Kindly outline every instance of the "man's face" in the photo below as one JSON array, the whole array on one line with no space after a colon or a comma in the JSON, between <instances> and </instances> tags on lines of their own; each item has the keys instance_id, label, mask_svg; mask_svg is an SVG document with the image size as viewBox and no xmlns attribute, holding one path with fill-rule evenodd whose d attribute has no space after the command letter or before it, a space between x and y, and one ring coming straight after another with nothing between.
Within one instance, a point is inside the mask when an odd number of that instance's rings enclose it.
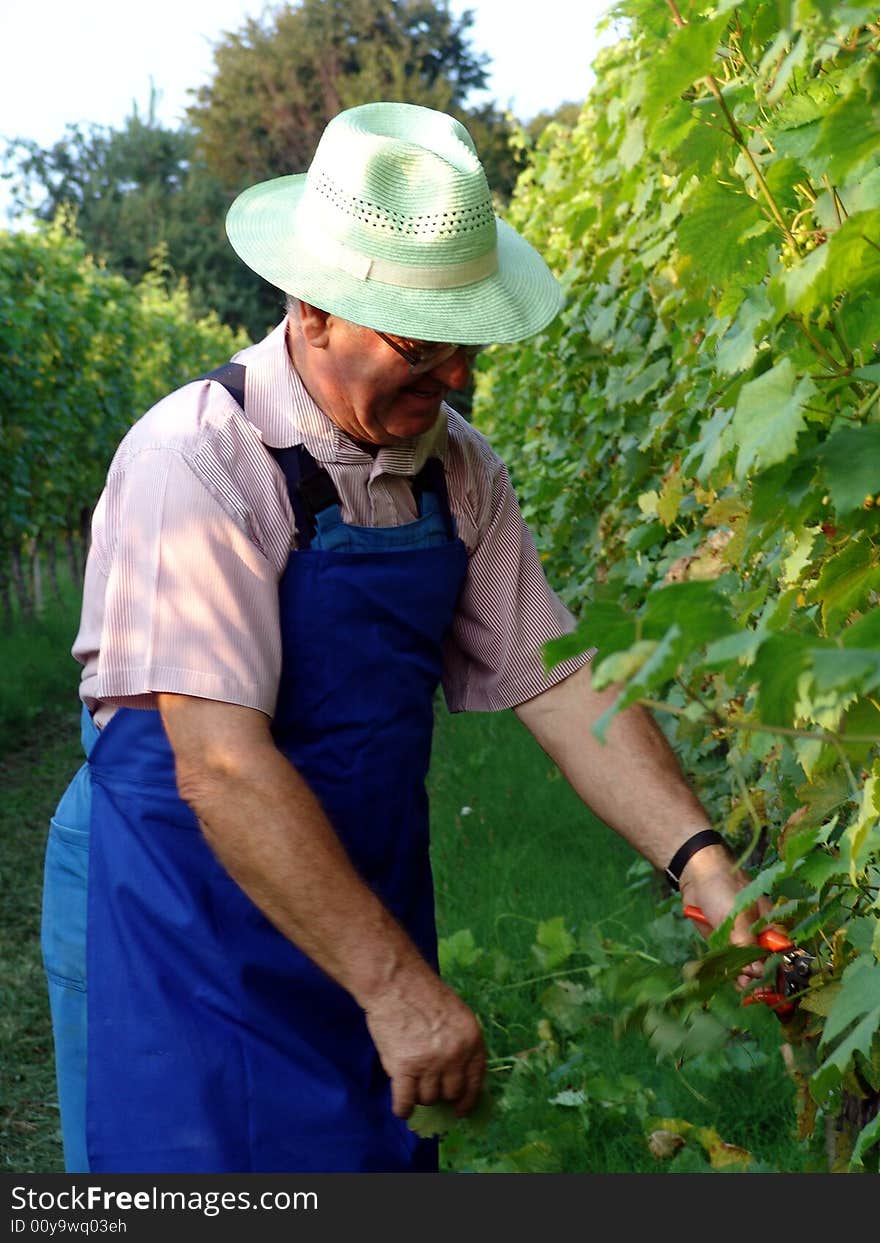
<instances>
[{"instance_id":1,"label":"man's face","mask_svg":"<svg viewBox=\"0 0 880 1243\"><path fill-rule=\"evenodd\" d=\"M354 440L373 445L389 445L418 436L431 429L438 416L442 402L450 390L463 388L469 382L471 360L463 347L431 370L412 376L409 363L373 331L318 311L324 323L318 329L308 317L313 308L304 308L301 348L291 352L308 391L324 413Z\"/></svg>"}]
</instances>

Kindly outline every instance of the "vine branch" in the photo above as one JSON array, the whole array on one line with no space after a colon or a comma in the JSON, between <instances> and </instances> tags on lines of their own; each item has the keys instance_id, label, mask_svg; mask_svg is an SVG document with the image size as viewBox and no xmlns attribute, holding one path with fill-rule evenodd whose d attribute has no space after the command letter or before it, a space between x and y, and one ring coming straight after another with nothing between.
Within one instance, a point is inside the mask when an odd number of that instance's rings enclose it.
<instances>
[{"instance_id":1,"label":"vine branch","mask_svg":"<svg viewBox=\"0 0 880 1243\"><path fill-rule=\"evenodd\" d=\"M853 744L880 744L880 735L842 734L827 730L811 730L794 727L776 726L758 721L737 720L712 712L708 715L697 719L700 723L723 729L765 733L787 737L792 737L821 742L837 747ZM678 717L688 716L686 709L670 703L641 697L637 702L650 710L665 712ZM693 721L693 716L687 718Z\"/></svg>"}]
</instances>

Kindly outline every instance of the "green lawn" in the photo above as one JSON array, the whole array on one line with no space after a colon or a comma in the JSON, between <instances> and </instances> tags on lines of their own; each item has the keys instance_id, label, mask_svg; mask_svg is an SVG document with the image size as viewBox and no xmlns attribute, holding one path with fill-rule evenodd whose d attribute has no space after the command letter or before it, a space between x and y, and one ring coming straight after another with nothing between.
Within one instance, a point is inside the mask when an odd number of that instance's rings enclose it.
<instances>
[{"instance_id":1,"label":"green lawn","mask_svg":"<svg viewBox=\"0 0 880 1243\"><path fill-rule=\"evenodd\" d=\"M67 709L51 709L28 723L19 745L0 760L0 786L4 790L0 810L0 1051L0 1170L28 1173L63 1170L46 985L39 952L39 916L43 858L48 821L63 788L80 763L78 713L73 702Z\"/></svg>"}]
</instances>

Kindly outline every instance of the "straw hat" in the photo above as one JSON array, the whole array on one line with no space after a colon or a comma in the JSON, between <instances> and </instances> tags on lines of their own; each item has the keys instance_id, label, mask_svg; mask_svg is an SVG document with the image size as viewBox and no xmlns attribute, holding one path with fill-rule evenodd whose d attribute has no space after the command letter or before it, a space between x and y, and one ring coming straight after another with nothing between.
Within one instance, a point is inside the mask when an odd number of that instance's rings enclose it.
<instances>
[{"instance_id":1,"label":"straw hat","mask_svg":"<svg viewBox=\"0 0 880 1243\"><path fill-rule=\"evenodd\" d=\"M382 331L411 338L471 344L516 341L540 330L554 318L563 303L561 289L539 254L517 232L494 215L489 187L470 135L460 123L448 115L416 105L380 102L345 110L328 123L307 173L278 178L249 187L232 204L225 223L232 247L249 267L281 290L340 317Z\"/></svg>"}]
</instances>

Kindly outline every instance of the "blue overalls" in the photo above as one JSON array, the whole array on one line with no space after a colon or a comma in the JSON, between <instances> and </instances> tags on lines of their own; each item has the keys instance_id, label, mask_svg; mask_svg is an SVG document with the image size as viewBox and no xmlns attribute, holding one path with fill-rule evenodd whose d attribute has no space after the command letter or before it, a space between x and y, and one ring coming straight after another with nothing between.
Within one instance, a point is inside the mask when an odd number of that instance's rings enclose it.
<instances>
[{"instance_id":1,"label":"blue overalls","mask_svg":"<svg viewBox=\"0 0 880 1243\"><path fill-rule=\"evenodd\" d=\"M99 734L86 713L83 728L88 759L59 805L47 853L43 941L50 986L67 1170L77 1172L399 1172L437 1169L437 1144L419 1140L390 1110L389 1085L357 1003L272 926L212 855L189 807L177 795L172 754L158 712L122 708ZM425 786L441 653L467 566L466 548L454 533L441 466L436 460L416 481L420 518L397 528L361 528L343 523L329 478L301 447L273 451L286 475L300 539L279 584L283 663L273 734L277 745L312 786L359 872L433 964L437 964Z\"/></svg>"}]
</instances>

